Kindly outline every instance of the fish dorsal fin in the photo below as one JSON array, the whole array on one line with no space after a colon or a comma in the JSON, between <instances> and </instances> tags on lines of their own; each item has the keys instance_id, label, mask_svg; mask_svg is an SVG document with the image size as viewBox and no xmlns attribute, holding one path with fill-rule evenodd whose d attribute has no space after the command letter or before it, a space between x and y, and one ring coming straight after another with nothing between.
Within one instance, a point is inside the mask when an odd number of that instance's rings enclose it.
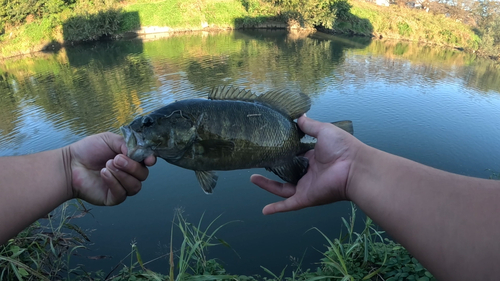
<instances>
[{"instance_id":1,"label":"fish dorsal fin","mask_svg":"<svg viewBox=\"0 0 500 281\"><path fill-rule=\"evenodd\" d=\"M256 95L249 90L241 89L236 87L228 86L219 86L214 88L213 88L211 92L209 94L208 98L212 100L233 100L252 101L256 99L258 95Z\"/></svg>"},{"instance_id":2,"label":"fish dorsal fin","mask_svg":"<svg viewBox=\"0 0 500 281\"><path fill-rule=\"evenodd\" d=\"M284 89L280 90L270 91L265 93L257 97L257 101L264 103L276 108L289 116L293 119L297 119L311 108L311 100L306 94L298 92L290 91Z\"/></svg>"},{"instance_id":3,"label":"fish dorsal fin","mask_svg":"<svg viewBox=\"0 0 500 281\"><path fill-rule=\"evenodd\" d=\"M252 101L256 101L277 109L291 117L292 119L296 119L309 110L311 106L311 101L309 97L303 93L285 90L286 89L269 91L263 94L258 96L249 90L242 89L230 86L218 86L211 91L208 98L212 100L231 100Z\"/></svg>"}]
</instances>

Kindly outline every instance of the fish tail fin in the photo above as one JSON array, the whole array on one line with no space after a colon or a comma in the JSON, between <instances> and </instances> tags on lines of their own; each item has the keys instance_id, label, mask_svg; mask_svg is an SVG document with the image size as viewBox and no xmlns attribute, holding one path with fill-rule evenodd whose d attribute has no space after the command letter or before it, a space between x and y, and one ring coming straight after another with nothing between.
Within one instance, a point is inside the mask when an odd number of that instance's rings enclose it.
<instances>
[{"instance_id":1,"label":"fish tail fin","mask_svg":"<svg viewBox=\"0 0 500 281\"><path fill-rule=\"evenodd\" d=\"M341 121L334 122L330 123L349 133L354 134L352 121L348 120L344 120L342 121ZM301 141L298 155L304 154L306 152L310 150L314 149L316 143L315 138L314 140L307 142L302 142ZM299 129L299 133L302 137L306 134Z\"/></svg>"},{"instance_id":2,"label":"fish tail fin","mask_svg":"<svg viewBox=\"0 0 500 281\"><path fill-rule=\"evenodd\" d=\"M352 134L354 133L353 128L353 126L352 121L348 120L344 120L342 121L341 121L334 122L330 123L349 133Z\"/></svg>"}]
</instances>

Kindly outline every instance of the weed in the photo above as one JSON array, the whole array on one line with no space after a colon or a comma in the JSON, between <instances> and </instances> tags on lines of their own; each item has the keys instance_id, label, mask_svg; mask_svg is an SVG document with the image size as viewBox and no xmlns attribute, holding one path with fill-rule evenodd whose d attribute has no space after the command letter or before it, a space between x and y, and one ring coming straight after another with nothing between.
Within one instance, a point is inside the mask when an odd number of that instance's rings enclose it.
<instances>
[{"instance_id":1,"label":"weed","mask_svg":"<svg viewBox=\"0 0 500 281\"><path fill-rule=\"evenodd\" d=\"M30 276L34 277L38 280L43 280L62 279L64 271L69 273L69 264L71 255L79 249L85 248L85 243L89 241L88 236L76 225L71 222L75 215L68 216L72 209L81 214L86 211L79 208L80 204L77 200L76 203L65 203L56 211L49 215L48 219L33 224L5 244L0 246L0 280L22 280Z\"/></svg>"},{"instance_id":2,"label":"weed","mask_svg":"<svg viewBox=\"0 0 500 281\"><path fill-rule=\"evenodd\" d=\"M408 36L410 35L412 31L410 26L405 22L399 22L397 25L399 33L402 36Z\"/></svg>"},{"instance_id":3,"label":"weed","mask_svg":"<svg viewBox=\"0 0 500 281\"><path fill-rule=\"evenodd\" d=\"M377 229L372 220L368 216L364 222L364 227L361 233L357 233L354 229L357 213L355 205L351 203L351 215L348 221L342 217L343 225L347 231L344 235L340 234L339 238L333 240L328 237L320 230L315 227L311 229L316 231L324 238L327 243L327 250L322 252L321 267L314 271L307 270L303 271L296 270L292 271L292 277L285 277L285 267L279 275L274 273L263 267L264 271L272 277L270 280L277 281L285 280L289 281L302 280L395 280L434 280L434 277L402 246L386 238L383 238L384 232Z\"/></svg>"},{"instance_id":4,"label":"weed","mask_svg":"<svg viewBox=\"0 0 500 281\"><path fill-rule=\"evenodd\" d=\"M219 245L231 248L227 242L216 236L221 229L232 222L216 225L220 215L205 226L203 214L197 224L189 223L180 210L176 211L171 227L170 249L169 253L146 262L142 258L137 244L132 241L130 253L119 261L115 267L107 274L101 271L87 272L81 267L69 269L70 258L75 251L84 247L89 238L80 228L69 222L74 218L82 217L89 212L80 200L72 204L64 204L61 208L58 216L51 215L46 224L35 223L6 244L0 247L0 280L23 280L29 277L39 280L108 280L112 281L125 280L168 280L172 281L191 280L230 280L255 281L257 277L228 274L221 264L215 259L209 259L207 255L208 248ZM363 230L359 233L354 230L357 212L353 204L349 220L342 218L346 233L332 240L317 228L311 228L319 233L327 242L326 249L320 262L321 267L314 271L301 269L302 260L293 259L291 276L286 275L287 266L277 275L265 267L260 267L272 277L263 279L277 281L326 280L434 280L433 276L413 257L400 245L388 239L383 239L383 231L378 230L370 218L366 218ZM147 269L148 264L168 256L169 275L164 275ZM173 242L174 229L178 229L183 238L179 249L174 251ZM69 207L76 207L79 214L68 216Z\"/></svg>"}]
</instances>

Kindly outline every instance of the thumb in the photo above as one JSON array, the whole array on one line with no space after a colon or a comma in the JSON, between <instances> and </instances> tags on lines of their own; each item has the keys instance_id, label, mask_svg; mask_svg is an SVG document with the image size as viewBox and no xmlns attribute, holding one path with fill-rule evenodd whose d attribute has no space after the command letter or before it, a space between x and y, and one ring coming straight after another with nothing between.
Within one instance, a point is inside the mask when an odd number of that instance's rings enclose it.
<instances>
[{"instance_id":1,"label":"thumb","mask_svg":"<svg viewBox=\"0 0 500 281\"><path fill-rule=\"evenodd\" d=\"M106 132L100 134L102 138L111 150L117 154L122 154L127 155L127 150L128 150L125 144L125 142L122 136L111 132Z\"/></svg>"},{"instance_id":2,"label":"thumb","mask_svg":"<svg viewBox=\"0 0 500 281\"><path fill-rule=\"evenodd\" d=\"M324 124L324 123L314 120L309 118L304 115L302 115L297 121L298 124L301 130L308 135L309 135L313 137L317 137L322 128Z\"/></svg>"}]
</instances>

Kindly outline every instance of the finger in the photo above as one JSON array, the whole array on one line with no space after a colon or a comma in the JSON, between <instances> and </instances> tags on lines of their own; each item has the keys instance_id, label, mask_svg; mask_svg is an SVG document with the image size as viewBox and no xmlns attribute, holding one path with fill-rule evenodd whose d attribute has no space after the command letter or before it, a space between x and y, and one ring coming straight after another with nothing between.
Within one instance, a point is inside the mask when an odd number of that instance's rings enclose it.
<instances>
[{"instance_id":1,"label":"finger","mask_svg":"<svg viewBox=\"0 0 500 281\"><path fill-rule=\"evenodd\" d=\"M113 160L109 160L106 164L106 167L117 180L120 184L121 188L125 190L127 196L132 196L138 193L141 189L142 185L140 180L132 175L121 170L114 165L115 162Z\"/></svg>"},{"instance_id":2,"label":"finger","mask_svg":"<svg viewBox=\"0 0 500 281\"><path fill-rule=\"evenodd\" d=\"M106 187L108 188L105 196L104 205L111 206L119 204L123 202L127 198L126 190L122 188L121 184L118 181L107 168L103 168L100 172L101 177L103 180Z\"/></svg>"},{"instance_id":3,"label":"finger","mask_svg":"<svg viewBox=\"0 0 500 281\"><path fill-rule=\"evenodd\" d=\"M273 203L265 206L262 211L264 215L268 215L277 213L298 210L304 208L304 206L300 205L298 201L297 202L296 197L292 196L293 197L288 198L285 200Z\"/></svg>"},{"instance_id":4,"label":"finger","mask_svg":"<svg viewBox=\"0 0 500 281\"><path fill-rule=\"evenodd\" d=\"M157 160L156 156L152 155L148 156L145 160L144 158L144 164L147 166L152 166L156 164L156 160Z\"/></svg>"},{"instance_id":5,"label":"finger","mask_svg":"<svg viewBox=\"0 0 500 281\"><path fill-rule=\"evenodd\" d=\"M307 151L303 156L309 160L309 163L313 162L310 160L314 159L314 153L315 153L314 149Z\"/></svg>"},{"instance_id":6,"label":"finger","mask_svg":"<svg viewBox=\"0 0 500 281\"><path fill-rule=\"evenodd\" d=\"M251 182L263 189L269 192L279 196L287 198L294 195L295 193L295 186L291 184L287 183L282 183L272 180L269 179L260 175L255 174L250 177Z\"/></svg>"},{"instance_id":7,"label":"finger","mask_svg":"<svg viewBox=\"0 0 500 281\"><path fill-rule=\"evenodd\" d=\"M297 120L297 122L301 130L308 135L315 137L317 137L319 133L323 128L325 124L325 123L320 122L309 118L304 115Z\"/></svg>"},{"instance_id":8,"label":"finger","mask_svg":"<svg viewBox=\"0 0 500 281\"><path fill-rule=\"evenodd\" d=\"M142 181L146 180L147 176L149 175L149 171L148 168L141 164L129 158L122 154L121 154L114 156L113 162L113 166L119 169L124 172L129 174L134 177L140 181Z\"/></svg>"},{"instance_id":9,"label":"finger","mask_svg":"<svg viewBox=\"0 0 500 281\"><path fill-rule=\"evenodd\" d=\"M99 134L105 142L110 148L111 150L117 154L127 154L127 149L124 138L120 135L110 132L107 132Z\"/></svg>"}]
</instances>

